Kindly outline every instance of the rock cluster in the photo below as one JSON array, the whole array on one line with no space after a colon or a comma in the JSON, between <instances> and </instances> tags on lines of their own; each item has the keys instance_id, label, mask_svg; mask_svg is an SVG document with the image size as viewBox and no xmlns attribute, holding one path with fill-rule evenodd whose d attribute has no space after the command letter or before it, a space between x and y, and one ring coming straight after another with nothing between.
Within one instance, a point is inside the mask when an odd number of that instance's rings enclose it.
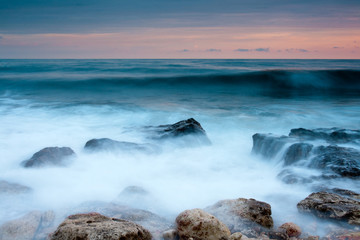
<instances>
[{"instance_id":1,"label":"rock cluster","mask_svg":"<svg viewBox=\"0 0 360 240\"><path fill-rule=\"evenodd\" d=\"M279 158L283 161L284 170L278 175L285 183L310 183L321 179L346 178L360 178L360 151L348 146L339 146L345 143L360 144L360 130L350 130L334 128L324 128L312 130L301 128L291 130L289 136L277 136L270 134L257 134L253 135L253 147L252 152L268 159ZM307 177L297 175L288 167L299 166L311 169L316 169L320 171L322 175L314 175Z\"/></svg>"}]
</instances>

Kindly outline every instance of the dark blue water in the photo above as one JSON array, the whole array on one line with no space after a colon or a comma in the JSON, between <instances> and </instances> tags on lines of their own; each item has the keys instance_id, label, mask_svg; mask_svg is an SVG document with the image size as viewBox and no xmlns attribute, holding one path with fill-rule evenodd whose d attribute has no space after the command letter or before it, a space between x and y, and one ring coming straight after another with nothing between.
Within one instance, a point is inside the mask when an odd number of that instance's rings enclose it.
<instances>
[{"instance_id":1,"label":"dark blue water","mask_svg":"<svg viewBox=\"0 0 360 240\"><path fill-rule=\"evenodd\" d=\"M297 203L311 193L311 186L286 185L276 177L281 169L277 161L267 161L251 155L252 135L258 133L288 134L291 128L337 127L351 129L360 129L360 60L0 60L0 179L18 183L31 187L34 191L28 199L0 203L0 223L34 210L55 210L68 209L85 201L111 201L128 185L142 186L154 195L149 209L165 217L174 216L181 211L191 208L203 208L223 199L250 197L271 203L275 225L291 220L300 225L306 221L300 220L296 207ZM83 146L88 139L105 137L123 141L142 143L152 143L142 130L146 126L172 123L192 117L201 123L213 145L196 148L177 148L165 145L158 155L136 154L90 154L83 151ZM23 169L20 163L42 148L51 146L69 146L76 152L77 157L73 164L65 168ZM338 181L333 186L360 190L356 181ZM136 201L133 207L142 207Z\"/></svg>"}]
</instances>

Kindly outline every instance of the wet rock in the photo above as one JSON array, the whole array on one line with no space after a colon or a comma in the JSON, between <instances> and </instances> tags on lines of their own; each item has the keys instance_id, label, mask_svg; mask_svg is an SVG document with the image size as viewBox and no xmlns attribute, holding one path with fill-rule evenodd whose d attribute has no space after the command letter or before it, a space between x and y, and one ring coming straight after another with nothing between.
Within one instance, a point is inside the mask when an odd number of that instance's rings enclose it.
<instances>
[{"instance_id":1,"label":"wet rock","mask_svg":"<svg viewBox=\"0 0 360 240\"><path fill-rule=\"evenodd\" d=\"M299 174L290 169L287 168L283 170L276 176L280 179L285 183L288 184L303 184L312 183L314 179L313 178L312 176L307 176L303 174Z\"/></svg>"},{"instance_id":2,"label":"wet rock","mask_svg":"<svg viewBox=\"0 0 360 240\"><path fill-rule=\"evenodd\" d=\"M221 222L215 217L208 213L200 209L194 209L190 210L187 210L179 214L176 219L177 229L178 234L181 239L187 239L192 238L198 240L227 240L230 236L230 232L226 225Z\"/></svg>"},{"instance_id":3,"label":"wet rock","mask_svg":"<svg viewBox=\"0 0 360 240\"><path fill-rule=\"evenodd\" d=\"M308 158L313 147L313 145L312 144L304 143L296 143L292 145L287 149L287 150L284 157L284 166L292 165L293 164L300 160Z\"/></svg>"},{"instance_id":4,"label":"wet rock","mask_svg":"<svg viewBox=\"0 0 360 240\"><path fill-rule=\"evenodd\" d=\"M173 227L173 223L164 218L157 215L149 211L133 208L127 206L121 205L115 203L95 202L88 202L79 206L75 209L71 211L72 213L91 212L95 212L99 213L108 217L122 219L130 221L138 224L142 226L148 230L153 235L154 239L159 239L163 232Z\"/></svg>"},{"instance_id":5,"label":"wet rock","mask_svg":"<svg viewBox=\"0 0 360 240\"><path fill-rule=\"evenodd\" d=\"M16 183L11 183L6 181L0 180L0 194L22 194L29 193L33 190L32 189L26 186L21 185Z\"/></svg>"},{"instance_id":6,"label":"wet rock","mask_svg":"<svg viewBox=\"0 0 360 240\"><path fill-rule=\"evenodd\" d=\"M267 236L268 239L287 240L289 239L289 237L286 233L279 231L267 231L262 234L266 236ZM263 238L261 237L260 237L261 239Z\"/></svg>"},{"instance_id":7,"label":"wet rock","mask_svg":"<svg viewBox=\"0 0 360 240\"><path fill-rule=\"evenodd\" d=\"M300 236L302 232L300 227L297 225L293 223L289 222L290 223L285 223L280 226L279 229L279 230L284 232L285 233L290 237L298 237Z\"/></svg>"},{"instance_id":8,"label":"wet rock","mask_svg":"<svg viewBox=\"0 0 360 240\"><path fill-rule=\"evenodd\" d=\"M171 229L169 230L168 230L164 232L163 231L162 238L165 240L175 240L179 239L178 234L176 230L177 229Z\"/></svg>"},{"instance_id":9,"label":"wet rock","mask_svg":"<svg viewBox=\"0 0 360 240\"><path fill-rule=\"evenodd\" d=\"M39 212L35 211L29 213L22 217L5 223L0 227L0 240L35 240L46 239L46 236L54 230L52 227L55 219L55 215L52 211L41 213L43 212Z\"/></svg>"},{"instance_id":10,"label":"wet rock","mask_svg":"<svg viewBox=\"0 0 360 240\"><path fill-rule=\"evenodd\" d=\"M316 156L311 159L310 161L309 167L330 171L331 171L343 177L360 177L360 152L357 150L352 148L348 148L336 146L329 146L325 147L321 146L314 149L314 153Z\"/></svg>"},{"instance_id":11,"label":"wet rock","mask_svg":"<svg viewBox=\"0 0 360 240\"><path fill-rule=\"evenodd\" d=\"M285 144L289 142L289 138L285 136L277 136L270 134L261 134L257 133L252 136L253 142L253 146L252 151L253 153L261 155L266 158L271 158L275 157L285 145Z\"/></svg>"},{"instance_id":12,"label":"wet rock","mask_svg":"<svg viewBox=\"0 0 360 240\"><path fill-rule=\"evenodd\" d=\"M121 239L138 240L152 240L151 233L139 225L128 221L114 218L110 218L97 213L88 213L86 214L78 214L69 216L64 222L60 224L56 231L51 235L51 240L57 240L80 239L85 240L100 239L117 240Z\"/></svg>"},{"instance_id":13,"label":"wet rock","mask_svg":"<svg viewBox=\"0 0 360 240\"><path fill-rule=\"evenodd\" d=\"M107 138L102 138L98 139L92 139L87 142L86 143L84 147L86 150L94 152L101 151L106 151L115 152L122 151L131 152L135 151L149 153L155 153L159 151L159 150L156 146L149 144L141 144L129 142L122 141L118 141Z\"/></svg>"},{"instance_id":14,"label":"wet rock","mask_svg":"<svg viewBox=\"0 0 360 240\"><path fill-rule=\"evenodd\" d=\"M259 233L269 228L273 227L273 220L271 216L271 206L264 202L258 201L254 199L250 199L238 198L240 199L228 200L224 200L220 201L204 210L215 216L221 221L227 225L232 233L239 232L244 234L249 237L257 237Z\"/></svg>"},{"instance_id":15,"label":"wet rock","mask_svg":"<svg viewBox=\"0 0 360 240\"><path fill-rule=\"evenodd\" d=\"M22 165L26 168L40 167L51 166L65 166L69 164L69 160L70 158L75 156L75 153L71 148L67 147L47 147L35 153L31 158L27 160L22 162Z\"/></svg>"},{"instance_id":16,"label":"wet rock","mask_svg":"<svg viewBox=\"0 0 360 240\"><path fill-rule=\"evenodd\" d=\"M344 189L336 188L331 189L332 192L340 195L343 196L349 197L355 199L359 199L360 201L360 194L353 191L348 190Z\"/></svg>"},{"instance_id":17,"label":"wet rock","mask_svg":"<svg viewBox=\"0 0 360 240\"><path fill-rule=\"evenodd\" d=\"M358 130L354 130L335 128L320 128L309 130L310 129L298 128L296 129L291 129L289 136L293 137L297 137L302 139L311 140L324 140L333 143L340 143L357 142L360 138L360 131Z\"/></svg>"},{"instance_id":18,"label":"wet rock","mask_svg":"<svg viewBox=\"0 0 360 240\"><path fill-rule=\"evenodd\" d=\"M208 138L205 131L202 127L201 124L191 117L190 119L180 121L174 124L162 125L152 128L155 132L157 136L155 139L165 140L166 139L182 139L186 141L190 141L192 144L207 145L211 144L211 142Z\"/></svg>"},{"instance_id":19,"label":"wet rock","mask_svg":"<svg viewBox=\"0 0 360 240\"><path fill-rule=\"evenodd\" d=\"M311 193L307 198L306 198L297 204L299 211L304 212L310 213L316 216L321 218L337 220L344 221L350 224L355 225L360 225L360 202L349 198L342 197L339 195L333 193L323 192Z\"/></svg>"},{"instance_id":20,"label":"wet rock","mask_svg":"<svg viewBox=\"0 0 360 240\"><path fill-rule=\"evenodd\" d=\"M326 239L333 240L360 240L360 232L345 232L343 233L332 233L326 236Z\"/></svg>"}]
</instances>

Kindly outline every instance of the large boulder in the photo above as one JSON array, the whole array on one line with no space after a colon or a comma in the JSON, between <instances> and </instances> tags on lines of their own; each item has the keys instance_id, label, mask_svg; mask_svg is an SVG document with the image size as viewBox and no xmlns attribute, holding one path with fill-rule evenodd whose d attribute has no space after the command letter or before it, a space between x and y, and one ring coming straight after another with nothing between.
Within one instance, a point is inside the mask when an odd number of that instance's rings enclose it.
<instances>
[{"instance_id":1,"label":"large boulder","mask_svg":"<svg viewBox=\"0 0 360 240\"><path fill-rule=\"evenodd\" d=\"M153 153L158 152L158 150L154 145L148 144L140 144L131 142L119 141L114 140L107 138L101 138L99 139L92 139L86 142L84 148L89 151L96 152L100 151L121 152L138 152Z\"/></svg>"},{"instance_id":2,"label":"large boulder","mask_svg":"<svg viewBox=\"0 0 360 240\"><path fill-rule=\"evenodd\" d=\"M65 166L69 164L69 162L70 158L75 156L75 153L71 148L67 147L47 147L37 152L29 159L22 162L22 165L27 168L39 167L52 166Z\"/></svg>"},{"instance_id":3,"label":"large boulder","mask_svg":"<svg viewBox=\"0 0 360 240\"><path fill-rule=\"evenodd\" d=\"M35 211L29 213L22 217L5 223L0 227L0 240L39 240L46 239L47 235L51 233L54 229L52 229L55 218L55 214L51 211L45 212L41 212Z\"/></svg>"},{"instance_id":4,"label":"large boulder","mask_svg":"<svg viewBox=\"0 0 360 240\"><path fill-rule=\"evenodd\" d=\"M343 197L339 195L334 193L324 192L317 192L311 194L306 198L297 204L299 211L309 213L321 218L337 220L343 221L353 225L360 225L360 202L349 198Z\"/></svg>"},{"instance_id":5,"label":"large boulder","mask_svg":"<svg viewBox=\"0 0 360 240\"><path fill-rule=\"evenodd\" d=\"M244 234L249 237L257 237L259 233L273 227L273 220L271 216L271 206L264 202L259 201L252 199L238 198L240 199L228 200L224 200L220 201L213 205L206 208L204 210L215 216L221 221L227 225L232 233L239 232Z\"/></svg>"},{"instance_id":6,"label":"large boulder","mask_svg":"<svg viewBox=\"0 0 360 240\"><path fill-rule=\"evenodd\" d=\"M128 221L114 218L110 218L102 215L98 213L88 213L86 214L78 214L69 216L64 222L60 224L56 231L51 235L51 240L67 240L74 239L89 240L98 239L117 240L121 239L132 240L151 240L152 238L151 233L139 225Z\"/></svg>"},{"instance_id":7,"label":"large boulder","mask_svg":"<svg viewBox=\"0 0 360 240\"><path fill-rule=\"evenodd\" d=\"M180 121L174 124L160 125L156 127L150 127L149 129L154 131L156 136L153 138L161 140L172 139L189 141L191 144L202 145L208 145L212 143L208 138L205 131L199 122L192 118Z\"/></svg>"},{"instance_id":8,"label":"large boulder","mask_svg":"<svg viewBox=\"0 0 360 240\"><path fill-rule=\"evenodd\" d=\"M226 225L221 222L214 216L200 209L193 209L191 210L187 210L179 214L176 219L177 229L178 234L181 239L189 239L191 238L195 240L228 240L231 234L229 230Z\"/></svg>"},{"instance_id":9,"label":"large boulder","mask_svg":"<svg viewBox=\"0 0 360 240\"><path fill-rule=\"evenodd\" d=\"M335 146L329 146L325 147L321 146L314 149L313 153L315 156L310 161L309 167L316 168L324 170L331 171L343 177L360 177L360 153L358 150L351 148Z\"/></svg>"},{"instance_id":10,"label":"large boulder","mask_svg":"<svg viewBox=\"0 0 360 240\"><path fill-rule=\"evenodd\" d=\"M120 205L115 203L97 202L86 202L77 207L71 211L71 213L96 212L108 217L122 219L133 222L142 226L148 230L152 235L154 239L158 239L164 231L173 227L173 223L162 217L152 212L140 209L133 208L128 206Z\"/></svg>"},{"instance_id":11,"label":"large boulder","mask_svg":"<svg viewBox=\"0 0 360 240\"><path fill-rule=\"evenodd\" d=\"M0 180L0 194L22 194L31 192L33 190L29 187L25 186L15 183L11 183L3 180Z\"/></svg>"}]
</instances>

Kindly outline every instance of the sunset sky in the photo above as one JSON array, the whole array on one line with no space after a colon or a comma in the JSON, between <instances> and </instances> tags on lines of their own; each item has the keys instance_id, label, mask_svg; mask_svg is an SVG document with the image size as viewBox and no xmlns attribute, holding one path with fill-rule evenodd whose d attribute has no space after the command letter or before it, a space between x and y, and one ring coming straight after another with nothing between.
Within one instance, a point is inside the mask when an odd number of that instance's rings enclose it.
<instances>
[{"instance_id":1,"label":"sunset sky","mask_svg":"<svg viewBox=\"0 0 360 240\"><path fill-rule=\"evenodd\" d=\"M0 0L0 58L297 58L360 58L360 0L354 0L204 0Z\"/></svg>"}]
</instances>

